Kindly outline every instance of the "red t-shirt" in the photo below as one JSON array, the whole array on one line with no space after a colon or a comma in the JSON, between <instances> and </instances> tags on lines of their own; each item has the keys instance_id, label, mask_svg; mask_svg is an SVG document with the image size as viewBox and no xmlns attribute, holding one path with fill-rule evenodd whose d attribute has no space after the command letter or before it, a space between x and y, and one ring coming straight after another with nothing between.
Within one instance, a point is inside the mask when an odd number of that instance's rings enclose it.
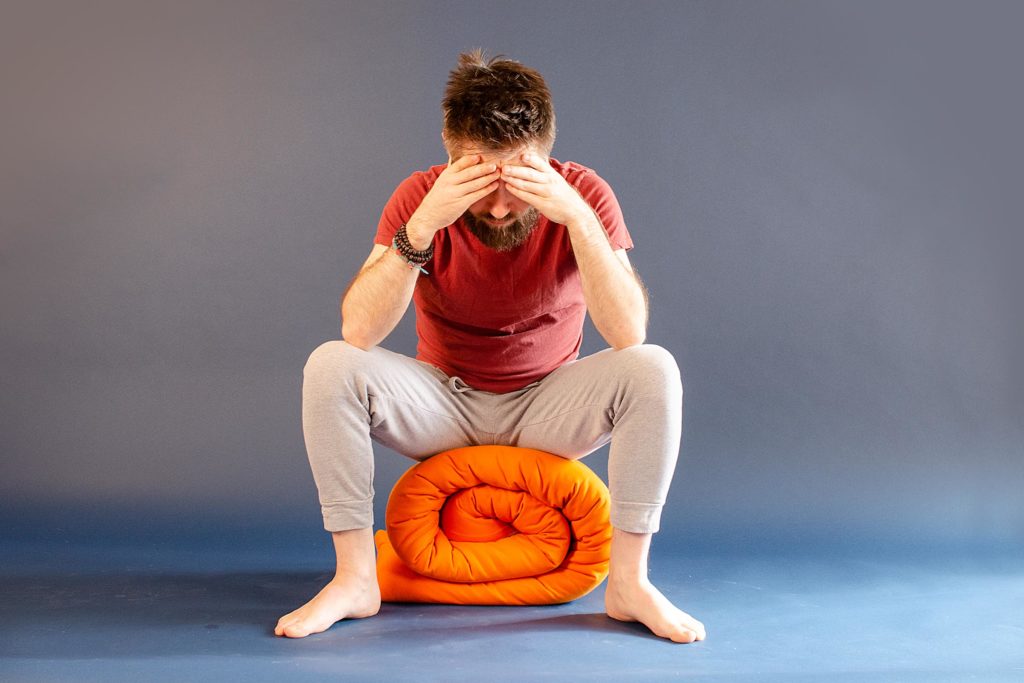
<instances>
[{"instance_id":1,"label":"red t-shirt","mask_svg":"<svg viewBox=\"0 0 1024 683\"><path fill-rule=\"evenodd\" d=\"M524 244L503 253L484 246L464 225L462 218L434 235L434 258L424 266L430 275L419 275L413 295L418 339L417 358L463 380L472 388L503 394L531 384L578 356L586 310L579 274L567 229L540 216L538 225ZM631 249L633 245L611 187L591 169L578 164L551 159L551 166L576 188L600 218L613 249ZM398 228L407 222L446 165L438 165L409 176L396 189L383 210L375 242L389 247Z\"/></svg>"}]
</instances>

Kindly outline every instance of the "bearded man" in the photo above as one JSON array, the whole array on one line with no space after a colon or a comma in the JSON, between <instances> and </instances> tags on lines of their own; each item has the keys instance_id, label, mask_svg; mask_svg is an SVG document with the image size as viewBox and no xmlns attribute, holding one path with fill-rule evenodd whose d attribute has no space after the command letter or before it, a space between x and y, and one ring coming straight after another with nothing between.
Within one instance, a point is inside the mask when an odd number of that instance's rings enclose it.
<instances>
[{"instance_id":1,"label":"bearded man","mask_svg":"<svg viewBox=\"0 0 1024 683\"><path fill-rule=\"evenodd\" d=\"M643 623L656 635L681 643L705 639L704 625L672 604L647 578L650 539L657 530L677 459L682 426L682 385L675 359L662 347L646 344L647 295L625 252L634 246L611 188L591 168L549 157L555 138L555 117L548 88L538 72L509 59L485 59L481 52L462 54L446 85L442 138L449 162L411 175L398 186L384 208L371 254L341 299L342 341L327 341L312 352L304 368L302 416L306 448L319 495L325 529L331 533L337 561L336 576L309 602L279 619L275 634L298 638L327 629L339 619L372 617L380 608L373 537L373 440L417 461L456 447L491 444L526 447L577 460L610 442L608 472L613 533L605 605L609 618ZM378 347L399 322L412 299L415 303L418 343L415 359ZM579 359L584 318L587 313L610 348Z\"/></svg>"}]
</instances>

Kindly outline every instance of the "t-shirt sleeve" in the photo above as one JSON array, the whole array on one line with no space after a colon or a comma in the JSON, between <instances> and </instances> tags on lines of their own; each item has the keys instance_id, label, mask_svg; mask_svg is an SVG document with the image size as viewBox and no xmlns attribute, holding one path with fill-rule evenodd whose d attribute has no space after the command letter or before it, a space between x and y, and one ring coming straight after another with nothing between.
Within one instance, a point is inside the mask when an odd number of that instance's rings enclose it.
<instances>
[{"instance_id":1,"label":"t-shirt sleeve","mask_svg":"<svg viewBox=\"0 0 1024 683\"><path fill-rule=\"evenodd\" d=\"M605 229L614 250L621 249L631 250L634 246L630 235L625 223L620 206L609 184L596 173L591 171L582 175L576 188L581 195L594 210Z\"/></svg>"},{"instance_id":2,"label":"t-shirt sleeve","mask_svg":"<svg viewBox=\"0 0 1024 683\"><path fill-rule=\"evenodd\" d=\"M426 173L418 172L413 174L400 183L387 202L382 212L374 242L386 246L390 246L396 233L401 226L406 223L419 206L429 189Z\"/></svg>"}]
</instances>

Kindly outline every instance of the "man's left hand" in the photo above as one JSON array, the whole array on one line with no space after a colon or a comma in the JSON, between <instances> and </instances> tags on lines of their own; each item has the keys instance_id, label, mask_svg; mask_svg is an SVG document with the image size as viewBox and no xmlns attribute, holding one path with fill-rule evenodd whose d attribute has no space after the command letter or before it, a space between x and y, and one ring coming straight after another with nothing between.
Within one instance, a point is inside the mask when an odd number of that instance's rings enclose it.
<instances>
[{"instance_id":1,"label":"man's left hand","mask_svg":"<svg viewBox=\"0 0 1024 683\"><path fill-rule=\"evenodd\" d=\"M552 222L567 225L574 220L580 220L593 215L593 211L580 195L550 164L546 159L532 152L528 152L521 155L516 162L508 161L503 165L500 178L510 193L534 207Z\"/></svg>"}]
</instances>

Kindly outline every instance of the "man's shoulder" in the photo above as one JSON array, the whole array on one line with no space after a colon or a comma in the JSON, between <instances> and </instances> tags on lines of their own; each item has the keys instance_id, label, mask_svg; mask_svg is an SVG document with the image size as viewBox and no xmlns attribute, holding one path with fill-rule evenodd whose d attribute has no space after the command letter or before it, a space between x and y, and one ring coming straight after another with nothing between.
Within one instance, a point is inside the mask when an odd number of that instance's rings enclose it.
<instances>
[{"instance_id":1,"label":"man's shoulder","mask_svg":"<svg viewBox=\"0 0 1024 683\"><path fill-rule=\"evenodd\" d=\"M613 192L608 182L597 173L594 169L574 161L561 161L551 158L550 162L553 168L563 176L570 185L589 201L613 195Z\"/></svg>"},{"instance_id":2,"label":"man's shoulder","mask_svg":"<svg viewBox=\"0 0 1024 683\"><path fill-rule=\"evenodd\" d=\"M425 170L413 172L397 185L385 205L378 226L377 235L375 239L377 244L388 245L401 225L406 222L418 207L438 177L445 167L444 165L430 167Z\"/></svg>"},{"instance_id":3,"label":"man's shoulder","mask_svg":"<svg viewBox=\"0 0 1024 683\"><path fill-rule=\"evenodd\" d=\"M549 162L553 168L568 180L591 174L597 175L593 169L578 162L569 160L565 161L561 161L551 156Z\"/></svg>"}]
</instances>

